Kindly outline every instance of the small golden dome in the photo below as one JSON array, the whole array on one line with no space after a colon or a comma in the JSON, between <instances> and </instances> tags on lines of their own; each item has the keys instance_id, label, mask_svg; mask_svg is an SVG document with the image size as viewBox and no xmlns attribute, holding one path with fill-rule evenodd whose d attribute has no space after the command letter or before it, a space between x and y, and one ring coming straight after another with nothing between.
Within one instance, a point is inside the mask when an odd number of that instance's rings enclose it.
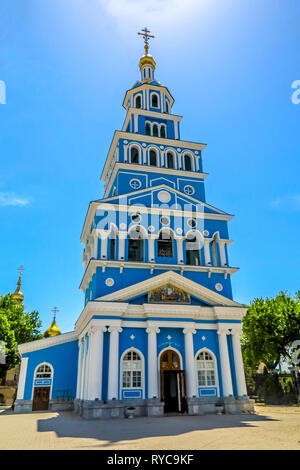
<instances>
[{"instance_id":1,"label":"small golden dome","mask_svg":"<svg viewBox=\"0 0 300 470\"><path fill-rule=\"evenodd\" d=\"M150 65L155 71L156 63L152 55L148 54L148 48L149 47L145 46L145 55L141 57L139 64L140 71L142 71L142 68L146 65Z\"/></svg>"},{"instance_id":2,"label":"small golden dome","mask_svg":"<svg viewBox=\"0 0 300 470\"><path fill-rule=\"evenodd\" d=\"M22 272L24 268L21 265L19 269L20 270L19 279L17 283L17 287L15 291L12 295L13 298L20 304L22 304L24 300L24 295L21 291L20 289L21 285L21 278Z\"/></svg>"},{"instance_id":3,"label":"small golden dome","mask_svg":"<svg viewBox=\"0 0 300 470\"><path fill-rule=\"evenodd\" d=\"M55 306L54 310L54 315L52 323L45 332L44 335L44 337L51 337L56 336L61 334L61 332L56 323L56 317L55 315L58 310Z\"/></svg>"}]
</instances>

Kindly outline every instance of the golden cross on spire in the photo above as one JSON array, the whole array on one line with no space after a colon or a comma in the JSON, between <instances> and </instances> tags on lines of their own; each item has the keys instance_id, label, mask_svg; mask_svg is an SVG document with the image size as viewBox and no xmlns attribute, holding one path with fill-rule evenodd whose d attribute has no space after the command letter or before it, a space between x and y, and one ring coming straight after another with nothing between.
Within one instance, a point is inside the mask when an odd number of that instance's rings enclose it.
<instances>
[{"instance_id":1,"label":"golden cross on spire","mask_svg":"<svg viewBox=\"0 0 300 470\"><path fill-rule=\"evenodd\" d=\"M145 51L146 55L148 54L149 44L149 38L155 38L155 36L149 34L147 34L151 32L151 31L147 29L147 27L146 26L143 30L142 28L142 32L138 32L137 34L143 36L145 44Z\"/></svg>"},{"instance_id":2,"label":"golden cross on spire","mask_svg":"<svg viewBox=\"0 0 300 470\"><path fill-rule=\"evenodd\" d=\"M22 273L22 272L24 269L24 267L22 265L16 270L20 271L20 277Z\"/></svg>"},{"instance_id":3,"label":"golden cross on spire","mask_svg":"<svg viewBox=\"0 0 300 470\"><path fill-rule=\"evenodd\" d=\"M52 311L54 314L54 318L56 318L56 313L59 312L59 309L55 306Z\"/></svg>"}]
</instances>

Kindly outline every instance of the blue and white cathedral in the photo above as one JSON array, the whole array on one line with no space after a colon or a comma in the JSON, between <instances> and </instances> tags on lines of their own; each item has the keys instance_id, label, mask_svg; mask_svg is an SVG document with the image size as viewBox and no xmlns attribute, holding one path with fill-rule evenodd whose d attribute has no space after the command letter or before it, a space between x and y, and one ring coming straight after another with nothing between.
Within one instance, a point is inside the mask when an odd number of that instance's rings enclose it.
<instances>
[{"instance_id":1,"label":"blue and white cathedral","mask_svg":"<svg viewBox=\"0 0 300 470\"><path fill-rule=\"evenodd\" d=\"M196 415L216 412L216 403L222 403L226 413L253 412L253 406L247 395L240 341L242 330L241 321L247 309L232 299L231 277L238 269L230 265L228 223L233 216L206 203L204 183L207 175L203 170L203 154L206 144L181 140L180 125L182 117L171 113L174 99L167 87L158 82L154 76L156 64L148 49L149 31L144 29L145 52L139 63L141 78L126 92L123 105L127 113L122 129L114 133L101 177L105 184L103 198L90 202L82 232L84 275L80 286L85 298L84 307L72 332L61 334L53 321L54 330L43 339L20 345L19 349L22 359L15 411L73 409L85 418L125 417L128 407L133 407L137 415L157 416L175 412Z\"/></svg>"}]
</instances>

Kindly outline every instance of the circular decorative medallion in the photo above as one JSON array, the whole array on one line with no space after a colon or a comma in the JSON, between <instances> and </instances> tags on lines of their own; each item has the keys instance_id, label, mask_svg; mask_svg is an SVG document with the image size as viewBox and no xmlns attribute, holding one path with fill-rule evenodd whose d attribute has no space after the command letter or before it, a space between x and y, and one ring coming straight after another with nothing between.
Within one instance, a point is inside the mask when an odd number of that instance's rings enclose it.
<instances>
[{"instance_id":1,"label":"circular decorative medallion","mask_svg":"<svg viewBox=\"0 0 300 470\"><path fill-rule=\"evenodd\" d=\"M154 232L155 231L155 227L151 225L151 226L148 227L149 232Z\"/></svg>"},{"instance_id":2,"label":"circular decorative medallion","mask_svg":"<svg viewBox=\"0 0 300 470\"><path fill-rule=\"evenodd\" d=\"M220 292L221 291L223 290L223 285L220 283L218 283L215 285L215 289Z\"/></svg>"},{"instance_id":3,"label":"circular decorative medallion","mask_svg":"<svg viewBox=\"0 0 300 470\"><path fill-rule=\"evenodd\" d=\"M164 148L164 146L160 146L160 149L163 150Z\"/></svg>"},{"instance_id":4,"label":"circular decorative medallion","mask_svg":"<svg viewBox=\"0 0 300 470\"><path fill-rule=\"evenodd\" d=\"M181 148L177 148L177 151L180 152L181 152Z\"/></svg>"},{"instance_id":5,"label":"circular decorative medallion","mask_svg":"<svg viewBox=\"0 0 300 470\"><path fill-rule=\"evenodd\" d=\"M203 233L204 236L209 236L209 231L208 230L204 230Z\"/></svg>"},{"instance_id":6,"label":"circular decorative medallion","mask_svg":"<svg viewBox=\"0 0 300 470\"><path fill-rule=\"evenodd\" d=\"M114 284L114 279L112 278L107 278L105 281L106 285L109 287L113 286Z\"/></svg>"},{"instance_id":7,"label":"circular decorative medallion","mask_svg":"<svg viewBox=\"0 0 300 470\"><path fill-rule=\"evenodd\" d=\"M184 232L183 231L182 228L177 227L179 228L176 229L176 233L180 235Z\"/></svg>"},{"instance_id":8,"label":"circular decorative medallion","mask_svg":"<svg viewBox=\"0 0 300 470\"><path fill-rule=\"evenodd\" d=\"M195 189L190 185L186 185L184 188L184 193L188 195L193 195L195 191Z\"/></svg>"},{"instance_id":9,"label":"circular decorative medallion","mask_svg":"<svg viewBox=\"0 0 300 470\"><path fill-rule=\"evenodd\" d=\"M143 147L147 147L145 146L148 144L144 143L142 145Z\"/></svg>"},{"instance_id":10,"label":"circular decorative medallion","mask_svg":"<svg viewBox=\"0 0 300 470\"><path fill-rule=\"evenodd\" d=\"M124 230L126 229L126 224L125 223L121 223L120 226L121 229Z\"/></svg>"},{"instance_id":11,"label":"circular decorative medallion","mask_svg":"<svg viewBox=\"0 0 300 470\"><path fill-rule=\"evenodd\" d=\"M162 225L168 225L170 224L170 220L169 217L165 216L162 216L160 220Z\"/></svg>"},{"instance_id":12,"label":"circular decorative medallion","mask_svg":"<svg viewBox=\"0 0 300 470\"><path fill-rule=\"evenodd\" d=\"M171 196L169 192L165 191L160 191L158 194L158 198L160 202L165 203L166 203L170 202L171 198Z\"/></svg>"},{"instance_id":13,"label":"circular decorative medallion","mask_svg":"<svg viewBox=\"0 0 300 470\"><path fill-rule=\"evenodd\" d=\"M191 228L195 228L197 226L197 222L196 219L192 218L190 219L188 219L187 223Z\"/></svg>"},{"instance_id":14,"label":"circular decorative medallion","mask_svg":"<svg viewBox=\"0 0 300 470\"><path fill-rule=\"evenodd\" d=\"M136 190L140 188L142 184L140 180L138 179L131 179L129 183L130 187Z\"/></svg>"}]
</instances>

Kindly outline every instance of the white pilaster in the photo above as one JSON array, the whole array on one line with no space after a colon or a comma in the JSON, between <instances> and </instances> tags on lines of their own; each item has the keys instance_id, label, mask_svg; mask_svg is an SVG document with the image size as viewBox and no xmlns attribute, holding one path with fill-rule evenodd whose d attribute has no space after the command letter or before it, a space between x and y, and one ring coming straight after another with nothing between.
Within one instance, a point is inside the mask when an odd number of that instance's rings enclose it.
<instances>
[{"instance_id":1,"label":"white pilaster","mask_svg":"<svg viewBox=\"0 0 300 470\"><path fill-rule=\"evenodd\" d=\"M191 327L189 328L184 328L183 332L185 336L185 354L186 374L186 378L187 396L190 397L197 396L196 376L195 361L194 355L193 336L197 330Z\"/></svg>"},{"instance_id":2,"label":"white pilaster","mask_svg":"<svg viewBox=\"0 0 300 470\"><path fill-rule=\"evenodd\" d=\"M238 396L247 395L247 390L245 377L244 370L243 360L242 355L240 341L240 335L242 334L241 330L232 330L232 340L234 359L235 370L236 374L237 390Z\"/></svg>"},{"instance_id":3,"label":"white pilaster","mask_svg":"<svg viewBox=\"0 0 300 470\"><path fill-rule=\"evenodd\" d=\"M86 337L83 337L81 341L82 341L82 346L83 350L82 350L81 369L80 386L80 390L79 397L80 399L84 399L84 389L86 364L86 348L87 346L86 341Z\"/></svg>"},{"instance_id":4,"label":"white pilaster","mask_svg":"<svg viewBox=\"0 0 300 470\"><path fill-rule=\"evenodd\" d=\"M108 241L108 236L106 236L103 234L101 234L101 259L107 259L107 255Z\"/></svg>"},{"instance_id":5,"label":"white pilaster","mask_svg":"<svg viewBox=\"0 0 300 470\"><path fill-rule=\"evenodd\" d=\"M124 162L127 162L128 158L128 144L124 144L123 146L124 158Z\"/></svg>"},{"instance_id":6,"label":"white pilaster","mask_svg":"<svg viewBox=\"0 0 300 470\"><path fill-rule=\"evenodd\" d=\"M184 263L183 250L183 243L184 239L182 238L177 238L177 250L178 264L182 264Z\"/></svg>"},{"instance_id":7,"label":"white pilaster","mask_svg":"<svg viewBox=\"0 0 300 470\"><path fill-rule=\"evenodd\" d=\"M78 342L79 351L78 353L78 357L77 376L77 381L76 394L76 398L79 399L80 397L81 378L82 370L82 364L83 346L81 338Z\"/></svg>"},{"instance_id":8,"label":"white pilaster","mask_svg":"<svg viewBox=\"0 0 300 470\"><path fill-rule=\"evenodd\" d=\"M220 256L221 266L225 266L226 262L225 244L225 241L221 240L219 240L219 248Z\"/></svg>"},{"instance_id":9,"label":"white pilaster","mask_svg":"<svg viewBox=\"0 0 300 470\"><path fill-rule=\"evenodd\" d=\"M83 386L83 398L84 400L88 400L89 380L90 357L91 355L91 340L90 336L91 336L90 332L89 332L85 339L86 343L85 356L85 372Z\"/></svg>"},{"instance_id":10,"label":"white pilaster","mask_svg":"<svg viewBox=\"0 0 300 470\"><path fill-rule=\"evenodd\" d=\"M148 261L151 262L155 261L154 247L155 245L155 237L154 237L150 235L148 239Z\"/></svg>"},{"instance_id":11,"label":"white pilaster","mask_svg":"<svg viewBox=\"0 0 300 470\"><path fill-rule=\"evenodd\" d=\"M119 260L124 260L125 258L125 241L127 237L127 232L119 232Z\"/></svg>"},{"instance_id":12,"label":"white pilaster","mask_svg":"<svg viewBox=\"0 0 300 470\"><path fill-rule=\"evenodd\" d=\"M232 384L230 364L228 351L227 338L227 334L229 334L229 331L221 328L218 332L220 357L221 366L221 370L223 390L223 396L226 397L233 394L233 389Z\"/></svg>"},{"instance_id":13,"label":"white pilaster","mask_svg":"<svg viewBox=\"0 0 300 470\"><path fill-rule=\"evenodd\" d=\"M210 240L206 239L204 239L204 246L205 264L206 266L210 264L211 264L210 246Z\"/></svg>"},{"instance_id":14,"label":"white pilaster","mask_svg":"<svg viewBox=\"0 0 300 470\"><path fill-rule=\"evenodd\" d=\"M157 355L157 334L161 331L156 327L149 327L145 330L148 334L148 399L155 398L153 397L158 397L158 378Z\"/></svg>"},{"instance_id":15,"label":"white pilaster","mask_svg":"<svg viewBox=\"0 0 300 470\"><path fill-rule=\"evenodd\" d=\"M92 252L92 258L97 259L98 251L98 237L96 234L94 237L94 240Z\"/></svg>"},{"instance_id":16,"label":"white pilaster","mask_svg":"<svg viewBox=\"0 0 300 470\"><path fill-rule=\"evenodd\" d=\"M109 364L108 387L108 399L114 399L112 398L118 399L118 381L119 359L119 333L122 332L122 328L118 326L112 326L108 328L110 335L109 358Z\"/></svg>"},{"instance_id":17,"label":"white pilaster","mask_svg":"<svg viewBox=\"0 0 300 470\"><path fill-rule=\"evenodd\" d=\"M174 125L175 137L176 141L178 138L178 122L174 120Z\"/></svg>"},{"instance_id":18,"label":"white pilaster","mask_svg":"<svg viewBox=\"0 0 300 470\"><path fill-rule=\"evenodd\" d=\"M27 369L28 361L29 358L27 357L22 357L21 362L20 372L18 384L17 395L17 400L23 400L24 398L24 394L26 378Z\"/></svg>"},{"instance_id":19,"label":"white pilaster","mask_svg":"<svg viewBox=\"0 0 300 470\"><path fill-rule=\"evenodd\" d=\"M89 366L88 389L88 399L93 400L97 399L101 400L102 396L102 379L103 339L103 334L106 330L106 328L102 326L92 326L90 333L90 362Z\"/></svg>"}]
</instances>

